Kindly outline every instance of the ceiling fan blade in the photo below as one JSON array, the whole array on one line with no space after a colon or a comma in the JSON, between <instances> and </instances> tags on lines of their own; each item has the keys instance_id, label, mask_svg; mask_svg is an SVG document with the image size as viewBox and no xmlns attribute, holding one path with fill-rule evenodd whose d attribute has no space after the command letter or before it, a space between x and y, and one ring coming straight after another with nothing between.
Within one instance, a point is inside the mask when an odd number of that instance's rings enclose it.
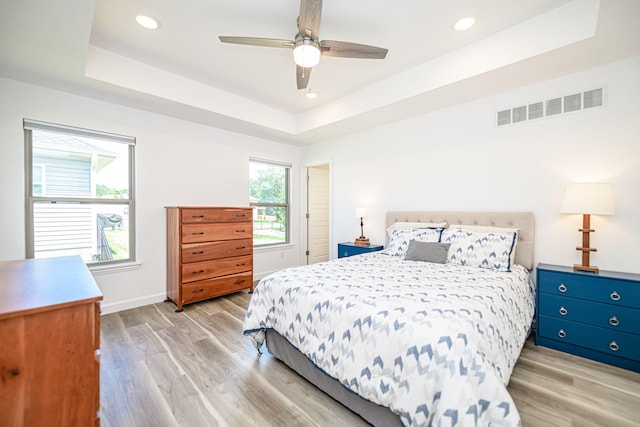
<instances>
[{"instance_id":1,"label":"ceiling fan blade","mask_svg":"<svg viewBox=\"0 0 640 427\"><path fill-rule=\"evenodd\" d=\"M247 37L225 36L219 36L220 41L224 43L240 44L245 45L258 46L263 47L286 48L293 48L294 42L290 40L281 39L263 38Z\"/></svg>"},{"instance_id":2,"label":"ceiling fan blade","mask_svg":"<svg viewBox=\"0 0 640 427\"><path fill-rule=\"evenodd\" d=\"M300 9L300 13L298 19L298 34L305 35L315 40L318 40L322 8L322 0L301 0Z\"/></svg>"},{"instance_id":3,"label":"ceiling fan blade","mask_svg":"<svg viewBox=\"0 0 640 427\"><path fill-rule=\"evenodd\" d=\"M354 58L377 59L384 59L389 49L354 43L340 41L326 40L322 40L320 43L322 55L327 56Z\"/></svg>"},{"instance_id":4,"label":"ceiling fan blade","mask_svg":"<svg viewBox=\"0 0 640 427\"><path fill-rule=\"evenodd\" d=\"M296 72L297 88L300 89L304 89L307 87L312 68L305 68L298 66L296 66Z\"/></svg>"}]
</instances>

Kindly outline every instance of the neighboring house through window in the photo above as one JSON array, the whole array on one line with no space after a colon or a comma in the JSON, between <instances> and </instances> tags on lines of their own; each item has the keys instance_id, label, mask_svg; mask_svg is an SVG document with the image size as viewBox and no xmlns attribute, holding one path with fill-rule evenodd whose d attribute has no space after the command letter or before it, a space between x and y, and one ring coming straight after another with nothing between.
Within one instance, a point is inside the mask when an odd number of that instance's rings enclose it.
<instances>
[{"instance_id":1,"label":"neighboring house through window","mask_svg":"<svg viewBox=\"0 0 640 427\"><path fill-rule=\"evenodd\" d=\"M135 260L134 150L135 139L130 137L24 119L26 164L27 233L26 258L40 258L70 255L79 255L88 265L121 263Z\"/></svg>"},{"instance_id":2,"label":"neighboring house through window","mask_svg":"<svg viewBox=\"0 0 640 427\"><path fill-rule=\"evenodd\" d=\"M250 206L254 206L253 237L255 246L263 246L289 243L290 227L290 173L291 165L264 160L250 159Z\"/></svg>"}]
</instances>

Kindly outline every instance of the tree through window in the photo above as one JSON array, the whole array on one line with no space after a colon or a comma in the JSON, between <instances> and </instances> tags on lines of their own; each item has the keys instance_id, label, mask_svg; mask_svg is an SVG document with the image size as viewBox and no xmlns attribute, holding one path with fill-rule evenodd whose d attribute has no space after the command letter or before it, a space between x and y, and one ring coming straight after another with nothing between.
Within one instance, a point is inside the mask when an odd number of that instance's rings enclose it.
<instances>
[{"instance_id":1,"label":"tree through window","mask_svg":"<svg viewBox=\"0 0 640 427\"><path fill-rule=\"evenodd\" d=\"M250 159L250 205L255 207L253 233L254 245L259 246L289 243L289 197L290 165L281 164L262 160Z\"/></svg>"}]
</instances>

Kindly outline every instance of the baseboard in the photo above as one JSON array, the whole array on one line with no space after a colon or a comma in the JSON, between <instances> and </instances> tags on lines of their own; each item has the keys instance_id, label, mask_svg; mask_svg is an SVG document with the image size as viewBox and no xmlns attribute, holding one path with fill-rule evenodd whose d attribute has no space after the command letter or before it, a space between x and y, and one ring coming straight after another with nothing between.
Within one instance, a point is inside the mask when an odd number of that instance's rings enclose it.
<instances>
[{"instance_id":1,"label":"baseboard","mask_svg":"<svg viewBox=\"0 0 640 427\"><path fill-rule=\"evenodd\" d=\"M166 299L166 293L162 293L160 294L156 294L139 298L137 298L106 304L101 304L101 315L112 313L143 306L157 303L162 302Z\"/></svg>"}]
</instances>

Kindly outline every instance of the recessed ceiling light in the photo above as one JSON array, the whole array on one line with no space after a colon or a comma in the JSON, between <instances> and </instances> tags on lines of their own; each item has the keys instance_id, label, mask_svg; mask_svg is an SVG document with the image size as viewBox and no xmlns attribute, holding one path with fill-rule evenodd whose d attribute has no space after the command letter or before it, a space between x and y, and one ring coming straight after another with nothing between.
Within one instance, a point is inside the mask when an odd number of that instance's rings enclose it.
<instances>
[{"instance_id":1,"label":"recessed ceiling light","mask_svg":"<svg viewBox=\"0 0 640 427\"><path fill-rule=\"evenodd\" d=\"M316 99L317 97L317 93L311 91L311 89L309 89L309 91L304 95L309 99Z\"/></svg>"},{"instance_id":2,"label":"recessed ceiling light","mask_svg":"<svg viewBox=\"0 0 640 427\"><path fill-rule=\"evenodd\" d=\"M147 29L154 30L158 28L159 28L160 24L158 20L149 16L143 15L137 15L135 20L139 23L138 24Z\"/></svg>"},{"instance_id":3,"label":"recessed ceiling light","mask_svg":"<svg viewBox=\"0 0 640 427\"><path fill-rule=\"evenodd\" d=\"M455 22L454 27L457 31L463 31L468 29L474 25L475 23L475 18L471 16L467 17L465 17Z\"/></svg>"}]
</instances>

